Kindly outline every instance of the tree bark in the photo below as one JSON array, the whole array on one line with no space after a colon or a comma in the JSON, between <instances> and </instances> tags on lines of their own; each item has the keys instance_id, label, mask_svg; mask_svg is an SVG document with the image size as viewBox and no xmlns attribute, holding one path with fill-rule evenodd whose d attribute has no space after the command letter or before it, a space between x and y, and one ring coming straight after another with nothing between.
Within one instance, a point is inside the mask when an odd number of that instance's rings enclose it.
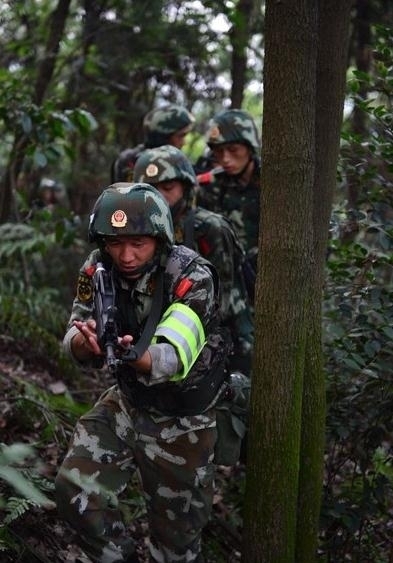
<instances>
[{"instance_id":1,"label":"tree bark","mask_svg":"<svg viewBox=\"0 0 393 563\"><path fill-rule=\"evenodd\" d=\"M322 300L329 226L334 192L336 185L336 174L340 143L340 134L343 117L349 37L349 25L352 0L320 0L317 69L316 77L315 152L316 164L313 191L313 223L314 257L315 261L312 272L312 296L310 300L309 325L305 359L299 481L297 526L296 561L300 563L307 561L312 562L315 558L317 546L319 517L323 475L323 458L325 442L325 378L321 339L321 304Z\"/></svg>"},{"instance_id":2,"label":"tree bark","mask_svg":"<svg viewBox=\"0 0 393 563\"><path fill-rule=\"evenodd\" d=\"M246 50L250 37L250 20L253 9L254 0L239 0L236 12L236 21L231 30L230 36L232 48L231 71L232 84L231 91L231 108L241 108L244 94L244 88L246 80L247 62L247 54Z\"/></svg>"},{"instance_id":3,"label":"tree bark","mask_svg":"<svg viewBox=\"0 0 393 563\"><path fill-rule=\"evenodd\" d=\"M248 460L245 508L244 561L248 563L275 562L293 562L295 557L296 517L298 490L304 364L307 333L307 314L311 292L310 284L313 261L312 203L315 157L314 125L316 81L317 17L316 3L311 0L294 0L279 2L266 0L265 43L262 191L260 252L256 300L255 324L256 338L251 405L250 446Z\"/></svg>"},{"instance_id":4,"label":"tree bark","mask_svg":"<svg viewBox=\"0 0 393 563\"><path fill-rule=\"evenodd\" d=\"M49 24L49 33L47 42L45 48L45 55L39 67L35 87L34 103L40 105L44 99L46 91L52 79L59 50L61 41L63 37L65 26L69 11L71 0L59 0L56 8L51 16Z\"/></svg>"},{"instance_id":5,"label":"tree bark","mask_svg":"<svg viewBox=\"0 0 393 563\"><path fill-rule=\"evenodd\" d=\"M248 563L310 563L315 560L321 495L325 424L325 388L321 342L321 304L329 220L335 179L343 110L348 28L351 1L336 0L275 2L267 0L265 45L262 194L260 249L256 295L255 326L256 330L246 491L243 560Z\"/></svg>"}]
</instances>

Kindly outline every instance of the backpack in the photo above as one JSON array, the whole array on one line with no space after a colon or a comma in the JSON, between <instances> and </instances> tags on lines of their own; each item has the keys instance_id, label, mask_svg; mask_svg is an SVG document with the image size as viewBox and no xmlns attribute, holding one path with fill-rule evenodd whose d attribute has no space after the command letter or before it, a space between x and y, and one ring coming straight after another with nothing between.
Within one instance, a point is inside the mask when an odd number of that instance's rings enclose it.
<instances>
[{"instance_id":1,"label":"backpack","mask_svg":"<svg viewBox=\"0 0 393 563\"><path fill-rule=\"evenodd\" d=\"M234 262L239 284L243 289L244 294L252 306L254 302L254 296L256 277L257 253L247 255L244 250L234 229L230 220L224 215L215 213L216 216L219 216L223 227L230 233L232 240L234 251ZM195 208L189 211L184 223L184 239L183 244L187 247L198 251L198 245L195 236Z\"/></svg>"}]
</instances>

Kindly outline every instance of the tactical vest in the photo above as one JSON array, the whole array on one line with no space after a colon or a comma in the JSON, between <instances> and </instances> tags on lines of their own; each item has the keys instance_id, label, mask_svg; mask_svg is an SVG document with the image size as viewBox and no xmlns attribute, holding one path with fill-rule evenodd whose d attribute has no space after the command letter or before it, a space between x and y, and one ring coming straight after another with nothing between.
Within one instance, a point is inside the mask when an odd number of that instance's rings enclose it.
<instances>
[{"instance_id":1,"label":"tactical vest","mask_svg":"<svg viewBox=\"0 0 393 563\"><path fill-rule=\"evenodd\" d=\"M231 351L231 340L228 330L220 326L218 319L218 309L217 314L213 315L213 319L206 328L207 342L198 357L185 379L175 382L170 381L163 383L147 386L137 380L135 369L128 365L119 367L117 375L119 387L132 405L138 408L156 411L166 416L190 416L200 414L212 406L219 396L222 385L227 375L225 367L227 359ZM197 260L210 268L215 284L216 298L218 295L219 285L217 273L212 265L192 250L183 246L175 246L168 259L164 276L164 301L162 313L175 300L175 292L180 280L186 279L186 270L193 262Z\"/></svg>"}]
</instances>

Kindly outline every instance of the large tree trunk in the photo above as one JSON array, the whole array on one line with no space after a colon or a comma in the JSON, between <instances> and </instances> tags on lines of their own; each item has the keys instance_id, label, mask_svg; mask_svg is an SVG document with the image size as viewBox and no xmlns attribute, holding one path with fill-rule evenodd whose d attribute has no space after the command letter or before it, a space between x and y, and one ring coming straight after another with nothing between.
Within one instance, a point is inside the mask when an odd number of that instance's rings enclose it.
<instances>
[{"instance_id":1,"label":"large tree trunk","mask_svg":"<svg viewBox=\"0 0 393 563\"><path fill-rule=\"evenodd\" d=\"M262 196L260 252L256 302L256 332L246 493L243 560L248 563L310 563L315 560L322 482L325 418L325 389L321 343L321 301L328 228L336 170L344 96L345 69L350 0L320 0L320 13L312 0L291 0L279 3L267 0L265 45Z\"/></svg>"},{"instance_id":2,"label":"large tree trunk","mask_svg":"<svg viewBox=\"0 0 393 563\"><path fill-rule=\"evenodd\" d=\"M308 329L306 313L309 307L311 274L313 261L312 218L312 189L314 178L314 131L317 36L317 16L316 3L312 0L292 0L280 3L266 0L264 91L261 233L255 321L256 337L251 408L250 448L248 457L243 561L248 562L294 562L296 531L296 511L298 499L299 461L305 348Z\"/></svg>"},{"instance_id":3,"label":"large tree trunk","mask_svg":"<svg viewBox=\"0 0 393 563\"><path fill-rule=\"evenodd\" d=\"M325 442L325 377L321 341L321 306L325 269L325 263L329 224L336 181L336 173L340 142L340 133L342 124L348 53L349 23L352 0L321 0L319 20L319 40L316 82L315 150L316 162L314 184L313 211L314 251L315 262L313 270L312 298L310 299L309 328L306 351L303 396L302 433L300 460L296 554L296 561L300 563L313 561L316 553L323 472L323 458Z\"/></svg>"}]
</instances>

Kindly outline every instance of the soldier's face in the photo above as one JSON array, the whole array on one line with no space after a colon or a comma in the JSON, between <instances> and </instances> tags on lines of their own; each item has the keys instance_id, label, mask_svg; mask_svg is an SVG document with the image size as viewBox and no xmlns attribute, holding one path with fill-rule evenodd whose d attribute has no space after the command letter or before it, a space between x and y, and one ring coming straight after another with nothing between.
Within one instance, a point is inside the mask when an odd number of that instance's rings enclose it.
<instances>
[{"instance_id":1,"label":"soldier's face","mask_svg":"<svg viewBox=\"0 0 393 563\"><path fill-rule=\"evenodd\" d=\"M219 165L223 167L225 172L230 175L236 175L243 171L249 162L251 155L251 149L246 145L239 143L226 143L211 147L214 159Z\"/></svg>"},{"instance_id":2,"label":"soldier's face","mask_svg":"<svg viewBox=\"0 0 393 563\"><path fill-rule=\"evenodd\" d=\"M135 271L152 259L155 253L157 245L157 239L149 236L121 236L108 238L105 245L105 249L111 257L117 268L127 277L131 279L137 278L141 275Z\"/></svg>"},{"instance_id":3,"label":"soldier's face","mask_svg":"<svg viewBox=\"0 0 393 563\"><path fill-rule=\"evenodd\" d=\"M191 128L190 126L187 126L182 129L178 131L177 131L170 136L168 140L168 144L172 145L179 149L182 149L186 141L186 137L189 132L190 132Z\"/></svg>"},{"instance_id":4,"label":"soldier's face","mask_svg":"<svg viewBox=\"0 0 393 563\"><path fill-rule=\"evenodd\" d=\"M179 201L183 198L184 192L184 188L182 183L178 180L172 180L170 181L160 182L154 185L158 189L165 199L170 207L172 207Z\"/></svg>"}]
</instances>

